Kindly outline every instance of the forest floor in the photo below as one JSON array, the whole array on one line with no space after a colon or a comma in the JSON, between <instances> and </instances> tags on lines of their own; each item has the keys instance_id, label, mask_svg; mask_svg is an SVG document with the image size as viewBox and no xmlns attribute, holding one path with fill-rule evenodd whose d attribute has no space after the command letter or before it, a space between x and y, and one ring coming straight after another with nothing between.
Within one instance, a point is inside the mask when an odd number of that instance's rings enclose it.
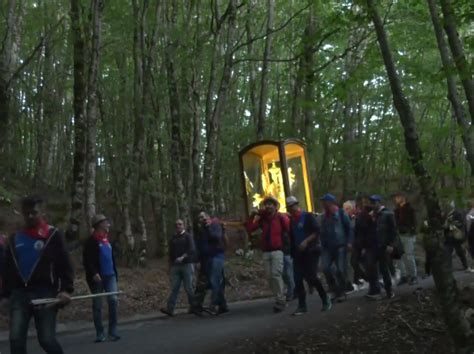
<instances>
[{"instance_id":1,"label":"forest floor","mask_svg":"<svg viewBox=\"0 0 474 354\"><path fill-rule=\"evenodd\" d=\"M453 344L442 317L440 306L432 286L412 287L406 285L398 288L396 299L391 300L373 301L366 300L364 305L359 302L336 321L327 321L321 326L312 326L309 319L307 328L297 328L289 326L285 328L281 328L264 337L257 337L226 343L226 348L232 348L227 353L285 354L308 353L444 353L454 353ZM474 275L457 273L458 283L463 301L468 303L472 307L474 299ZM208 351L217 354L222 349ZM336 309L341 305L337 304Z\"/></svg>"}]
</instances>

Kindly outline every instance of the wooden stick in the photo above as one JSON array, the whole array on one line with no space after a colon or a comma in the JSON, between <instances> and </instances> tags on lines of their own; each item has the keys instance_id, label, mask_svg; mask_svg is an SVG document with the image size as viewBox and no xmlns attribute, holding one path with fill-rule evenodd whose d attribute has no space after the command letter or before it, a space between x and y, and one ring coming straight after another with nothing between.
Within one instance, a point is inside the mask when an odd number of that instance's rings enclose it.
<instances>
[{"instance_id":1,"label":"wooden stick","mask_svg":"<svg viewBox=\"0 0 474 354\"><path fill-rule=\"evenodd\" d=\"M93 294L83 295L71 297L71 301L76 300L91 299L89 298L103 297L107 296L118 295L123 293L122 291L119 291L115 292L109 292ZM42 299L35 299L31 301L32 305L36 306L41 305L45 305L58 303L60 299L56 298L46 298Z\"/></svg>"}]
</instances>

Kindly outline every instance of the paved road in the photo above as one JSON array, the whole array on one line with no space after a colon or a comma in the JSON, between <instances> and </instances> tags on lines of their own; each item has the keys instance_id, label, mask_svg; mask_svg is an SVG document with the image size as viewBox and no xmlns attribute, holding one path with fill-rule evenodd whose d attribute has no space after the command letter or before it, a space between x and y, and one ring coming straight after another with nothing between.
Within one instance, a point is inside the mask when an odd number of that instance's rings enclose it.
<instances>
[{"instance_id":1,"label":"paved road","mask_svg":"<svg viewBox=\"0 0 474 354\"><path fill-rule=\"evenodd\" d=\"M334 306L332 311L325 313L320 312L321 305L319 298L315 295L309 297L309 314L299 317L292 317L291 313L297 304L293 302L285 312L278 314L273 314L271 310L271 301L267 299L253 301L231 305L231 312L223 316L198 318L192 315L183 315L172 318L160 318L148 321L134 323L121 326L122 341L113 343L109 342L98 344L93 343L94 333L90 331L60 335L59 338L67 354L117 354L180 353L201 353L218 348L225 348L226 343L251 337L264 337L269 336L281 329L290 326L296 329L311 326L323 325L327 321L335 322L356 312L369 315L375 305L374 301L369 303L363 296L367 291L363 291L350 295L348 301ZM30 354L36 354L43 353L37 343L35 338L30 338L28 344ZM409 293L416 289L412 287L404 286L396 289L397 295ZM0 344L0 354L8 353L8 344L4 342ZM433 286L432 279L421 281L420 286L427 287ZM466 276L459 274L462 279Z\"/></svg>"}]
</instances>

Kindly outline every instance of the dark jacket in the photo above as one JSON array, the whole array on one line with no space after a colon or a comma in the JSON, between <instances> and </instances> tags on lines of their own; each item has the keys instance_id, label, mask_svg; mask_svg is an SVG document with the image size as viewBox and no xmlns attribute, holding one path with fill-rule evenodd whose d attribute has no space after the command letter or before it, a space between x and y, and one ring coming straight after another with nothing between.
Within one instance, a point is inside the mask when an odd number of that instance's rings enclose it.
<instances>
[{"instance_id":1,"label":"dark jacket","mask_svg":"<svg viewBox=\"0 0 474 354\"><path fill-rule=\"evenodd\" d=\"M251 233L259 229L262 229L262 252L270 252L280 250L286 254L290 254L290 243L289 239L290 225L289 218L284 214L277 212L272 216L268 216L263 212L259 221L253 221L253 219L249 220L246 225L247 231Z\"/></svg>"},{"instance_id":2,"label":"dark jacket","mask_svg":"<svg viewBox=\"0 0 474 354\"><path fill-rule=\"evenodd\" d=\"M394 212L396 221L398 228L399 234L404 234L415 235L416 231L416 216L415 209L408 203L406 203L402 206L396 208Z\"/></svg>"},{"instance_id":3,"label":"dark jacket","mask_svg":"<svg viewBox=\"0 0 474 354\"><path fill-rule=\"evenodd\" d=\"M6 241L4 236L0 234L0 294L2 294L3 284L3 276L5 264L5 243Z\"/></svg>"},{"instance_id":4,"label":"dark jacket","mask_svg":"<svg viewBox=\"0 0 474 354\"><path fill-rule=\"evenodd\" d=\"M335 214L330 214L324 213L321 217L321 240L323 248L329 248L329 249L342 247L353 243L353 231L351 226L351 222L349 216L345 213L343 209L339 209Z\"/></svg>"},{"instance_id":5,"label":"dark jacket","mask_svg":"<svg viewBox=\"0 0 474 354\"><path fill-rule=\"evenodd\" d=\"M221 222L217 218L213 218L209 226L199 226L199 227L195 235L195 242L198 254L199 261L202 262L206 261L214 257L224 257L225 249L225 241L224 228Z\"/></svg>"},{"instance_id":6,"label":"dark jacket","mask_svg":"<svg viewBox=\"0 0 474 354\"><path fill-rule=\"evenodd\" d=\"M369 210L366 208L360 212L357 216L355 220L354 235L354 247L362 249L369 249L377 247L376 227L376 223L369 214Z\"/></svg>"},{"instance_id":7,"label":"dark jacket","mask_svg":"<svg viewBox=\"0 0 474 354\"><path fill-rule=\"evenodd\" d=\"M388 246L394 246L398 232L394 214L393 212L386 208L384 208L376 213L376 227L377 247L382 250Z\"/></svg>"},{"instance_id":8,"label":"dark jacket","mask_svg":"<svg viewBox=\"0 0 474 354\"><path fill-rule=\"evenodd\" d=\"M93 278L95 274L100 274L100 250L98 242L92 235L86 241L84 244L83 255L83 265L85 270L86 276L86 280L89 285L93 284ZM116 268L116 264L114 254L112 251L113 265L114 269L117 279L118 277L118 273Z\"/></svg>"},{"instance_id":9,"label":"dark jacket","mask_svg":"<svg viewBox=\"0 0 474 354\"><path fill-rule=\"evenodd\" d=\"M299 256L301 253L298 249L299 244L304 240L313 234L316 234L316 238L312 242L308 244L305 250L305 253L317 253L321 251L320 235L320 231L318 223L316 218L314 214L304 211L302 211L300 219L296 220L292 217L290 217L290 235L292 256L295 257Z\"/></svg>"},{"instance_id":10,"label":"dark jacket","mask_svg":"<svg viewBox=\"0 0 474 354\"><path fill-rule=\"evenodd\" d=\"M17 266L17 257L14 245L14 241L15 235L12 235L7 242L7 246L5 254L4 281L4 287L2 297L9 297L12 290L20 289L34 290L40 288L48 288L53 289L57 292L65 291L71 294L74 289L73 285L74 279L73 267L67 250L63 234L54 227L50 227L48 237L44 240L45 244L41 254L35 266L29 279L23 280Z\"/></svg>"},{"instance_id":11,"label":"dark jacket","mask_svg":"<svg viewBox=\"0 0 474 354\"><path fill-rule=\"evenodd\" d=\"M180 234L176 234L171 237L168 244L169 250L168 254L170 263L175 263L176 259L184 254L187 254L182 263L190 263L194 262L196 253L194 240L191 234L187 232Z\"/></svg>"}]
</instances>

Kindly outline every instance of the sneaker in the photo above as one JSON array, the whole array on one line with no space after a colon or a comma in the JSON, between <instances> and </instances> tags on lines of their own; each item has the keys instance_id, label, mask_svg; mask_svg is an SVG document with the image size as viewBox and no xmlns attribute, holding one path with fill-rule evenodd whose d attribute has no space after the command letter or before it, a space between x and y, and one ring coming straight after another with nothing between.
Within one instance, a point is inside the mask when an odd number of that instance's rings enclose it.
<instances>
[{"instance_id":1,"label":"sneaker","mask_svg":"<svg viewBox=\"0 0 474 354\"><path fill-rule=\"evenodd\" d=\"M219 307L217 313L217 315L223 315L229 313L230 311L228 307Z\"/></svg>"},{"instance_id":2,"label":"sneaker","mask_svg":"<svg viewBox=\"0 0 474 354\"><path fill-rule=\"evenodd\" d=\"M393 291L389 292L386 294L387 299L391 299L395 297L395 295Z\"/></svg>"},{"instance_id":3,"label":"sneaker","mask_svg":"<svg viewBox=\"0 0 474 354\"><path fill-rule=\"evenodd\" d=\"M369 293L365 295L365 297L371 300L380 300L381 298L381 294L379 293L372 293L374 294Z\"/></svg>"},{"instance_id":4,"label":"sneaker","mask_svg":"<svg viewBox=\"0 0 474 354\"><path fill-rule=\"evenodd\" d=\"M165 314L170 317L174 317L174 312L169 310L166 308L160 308L160 313L161 311L164 315Z\"/></svg>"},{"instance_id":5,"label":"sneaker","mask_svg":"<svg viewBox=\"0 0 474 354\"><path fill-rule=\"evenodd\" d=\"M340 303L341 303L347 300L347 295L345 294L338 296L336 299L337 302Z\"/></svg>"},{"instance_id":6,"label":"sneaker","mask_svg":"<svg viewBox=\"0 0 474 354\"><path fill-rule=\"evenodd\" d=\"M202 306L195 306L190 309L191 313L199 317L203 316L203 314L204 310Z\"/></svg>"},{"instance_id":7,"label":"sneaker","mask_svg":"<svg viewBox=\"0 0 474 354\"><path fill-rule=\"evenodd\" d=\"M213 316L217 316L218 314L218 310L217 306L211 306L208 308L204 309L204 311Z\"/></svg>"},{"instance_id":8,"label":"sneaker","mask_svg":"<svg viewBox=\"0 0 474 354\"><path fill-rule=\"evenodd\" d=\"M414 277L410 279L409 284L410 286L418 284L418 281L416 277Z\"/></svg>"},{"instance_id":9,"label":"sneaker","mask_svg":"<svg viewBox=\"0 0 474 354\"><path fill-rule=\"evenodd\" d=\"M275 304L273 307L273 312L275 313L279 313L283 311L286 306L286 302L284 305L279 304Z\"/></svg>"},{"instance_id":10,"label":"sneaker","mask_svg":"<svg viewBox=\"0 0 474 354\"><path fill-rule=\"evenodd\" d=\"M406 276L402 276L400 279L400 280L397 284L397 286L404 285L402 284L407 284L408 282L408 278Z\"/></svg>"},{"instance_id":11,"label":"sneaker","mask_svg":"<svg viewBox=\"0 0 474 354\"><path fill-rule=\"evenodd\" d=\"M122 338L120 336L116 334L112 335L109 334L108 339L110 341L114 341L112 342L118 341Z\"/></svg>"},{"instance_id":12,"label":"sneaker","mask_svg":"<svg viewBox=\"0 0 474 354\"><path fill-rule=\"evenodd\" d=\"M105 342L107 338L105 338L107 337L103 334L96 336L95 343L100 343Z\"/></svg>"},{"instance_id":13,"label":"sneaker","mask_svg":"<svg viewBox=\"0 0 474 354\"><path fill-rule=\"evenodd\" d=\"M474 273L474 269L473 269L470 267L466 268L464 271L467 273Z\"/></svg>"},{"instance_id":14,"label":"sneaker","mask_svg":"<svg viewBox=\"0 0 474 354\"><path fill-rule=\"evenodd\" d=\"M331 310L332 306L332 303L330 298L328 297L326 301L324 303L322 309L323 312Z\"/></svg>"},{"instance_id":15,"label":"sneaker","mask_svg":"<svg viewBox=\"0 0 474 354\"><path fill-rule=\"evenodd\" d=\"M299 316L303 315L307 313L307 307L305 306L298 306L298 307L292 315L295 316Z\"/></svg>"}]
</instances>

